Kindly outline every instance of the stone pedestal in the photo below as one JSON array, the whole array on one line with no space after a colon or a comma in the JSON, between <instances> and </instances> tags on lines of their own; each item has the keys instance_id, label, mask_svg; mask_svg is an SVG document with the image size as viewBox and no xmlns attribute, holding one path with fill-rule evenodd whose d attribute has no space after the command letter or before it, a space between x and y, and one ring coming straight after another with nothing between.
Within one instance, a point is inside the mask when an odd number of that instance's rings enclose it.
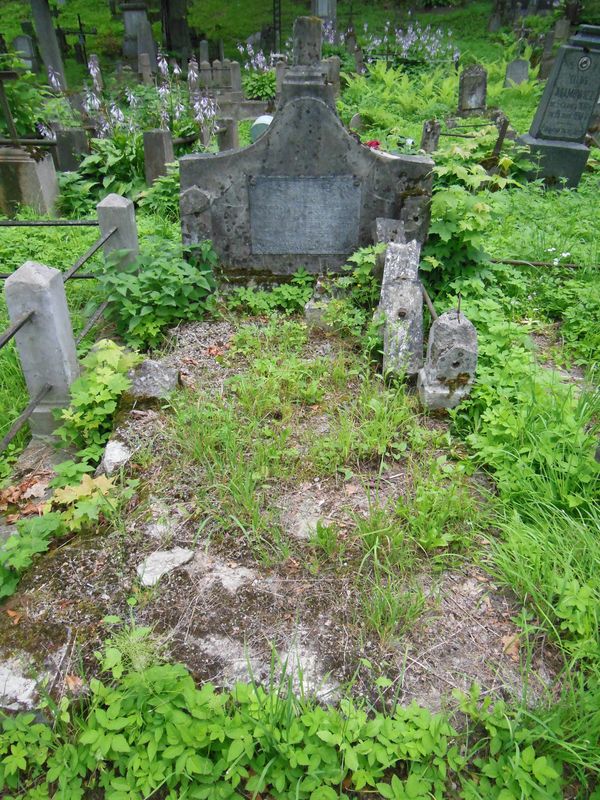
<instances>
[{"instance_id":1,"label":"stone pedestal","mask_svg":"<svg viewBox=\"0 0 600 800\"><path fill-rule=\"evenodd\" d=\"M529 133L518 138L520 142L529 147L531 154L531 160L537 165L531 176L535 178L543 178L550 185L559 186L563 184L570 189L578 185L587 162L590 150L582 143L557 140L549 140L532 137Z\"/></svg>"},{"instance_id":2,"label":"stone pedestal","mask_svg":"<svg viewBox=\"0 0 600 800\"><path fill-rule=\"evenodd\" d=\"M58 194L58 184L55 168L51 155L47 152L38 160L18 148L1 148L0 153L0 210L10 217L17 213L19 206L31 206L39 215L53 215L56 198Z\"/></svg>"}]
</instances>

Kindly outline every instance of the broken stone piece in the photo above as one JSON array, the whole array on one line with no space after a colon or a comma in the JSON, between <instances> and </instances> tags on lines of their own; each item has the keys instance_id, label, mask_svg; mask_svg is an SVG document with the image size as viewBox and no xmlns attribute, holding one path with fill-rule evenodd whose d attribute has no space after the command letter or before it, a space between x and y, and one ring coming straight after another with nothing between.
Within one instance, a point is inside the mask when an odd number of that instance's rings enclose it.
<instances>
[{"instance_id":1,"label":"broken stone piece","mask_svg":"<svg viewBox=\"0 0 600 800\"><path fill-rule=\"evenodd\" d=\"M414 240L404 244L390 242L386 251L382 284L378 313L384 317L384 345L383 368L385 373L415 375L423 364L423 297L418 273L420 250L420 244Z\"/></svg>"},{"instance_id":2,"label":"broken stone piece","mask_svg":"<svg viewBox=\"0 0 600 800\"><path fill-rule=\"evenodd\" d=\"M17 657L0 662L0 708L12 711L30 710L36 707L37 693L37 686L36 681L23 675L25 666Z\"/></svg>"},{"instance_id":3,"label":"broken stone piece","mask_svg":"<svg viewBox=\"0 0 600 800\"><path fill-rule=\"evenodd\" d=\"M177 368L160 361L148 359L129 373L132 384L129 394L139 400L164 399L177 387L179 380L179 372Z\"/></svg>"},{"instance_id":4,"label":"broken stone piece","mask_svg":"<svg viewBox=\"0 0 600 800\"><path fill-rule=\"evenodd\" d=\"M147 587L155 585L163 575L190 561L194 555L194 551L187 549L176 547L168 551L156 551L148 556L137 568L137 573L140 579L142 585Z\"/></svg>"},{"instance_id":5,"label":"broken stone piece","mask_svg":"<svg viewBox=\"0 0 600 800\"><path fill-rule=\"evenodd\" d=\"M97 471L97 475L105 474L109 476L122 467L129 461L133 453L129 448L117 439L111 439L107 444L100 464Z\"/></svg>"},{"instance_id":6,"label":"broken stone piece","mask_svg":"<svg viewBox=\"0 0 600 800\"><path fill-rule=\"evenodd\" d=\"M309 326L326 331L330 331L332 327L325 319L327 310L332 297L330 290L322 278L318 278L314 288L313 294L309 301L305 304L304 311L305 321Z\"/></svg>"},{"instance_id":7,"label":"broken stone piece","mask_svg":"<svg viewBox=\"0 0 600 800\"><path fill-rule=\"evenodd\" d=\"M434 322L430 330L426 362L418 377L418 391L422 403L428 410L453 408L470 393L474 380L477 363L477 333L473 324L461 313L456 310L451 310L440 315Z\"/></svg>"}]
</instances>

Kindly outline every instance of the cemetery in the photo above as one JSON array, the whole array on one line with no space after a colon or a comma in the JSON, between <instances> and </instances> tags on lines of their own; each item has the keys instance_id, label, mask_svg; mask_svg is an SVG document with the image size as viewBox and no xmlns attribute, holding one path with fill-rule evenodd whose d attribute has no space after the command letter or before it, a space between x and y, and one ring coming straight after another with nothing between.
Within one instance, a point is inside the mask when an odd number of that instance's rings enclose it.
<instances>
[{"instance_id":1,"label":"cemetery","mask_svg":"<svg viewBox=\"0 0 600 800\"><path fill-rule=\"evenodd\" d=\"M600 796L600 10L598 1L506 0L135 0L0 0L0 798L130 800L179 798L461 800L592 800Z\"/></svg>"}]
</instances>

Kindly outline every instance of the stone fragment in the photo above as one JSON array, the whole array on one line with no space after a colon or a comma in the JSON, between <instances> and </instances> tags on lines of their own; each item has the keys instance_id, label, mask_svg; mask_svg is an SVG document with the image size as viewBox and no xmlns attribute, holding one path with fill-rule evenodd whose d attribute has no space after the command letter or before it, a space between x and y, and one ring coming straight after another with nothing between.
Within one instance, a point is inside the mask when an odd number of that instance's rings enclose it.
<instances>
[{"instance_id":1,"label":"stone fragment","mask_svg":"<svg viewBox=\"0 0 600 800\"><path fill-rule=\"evenodd\" d=\"M133 453L128 447L118 440L112 438L107 444L100 464L96 474L102 474L111 475L125 465L130 459Z\"/></svg>"},{"instance_id":2,"label":"stone fragment","mask_svg":"<svg viewBox=\"0 0 600 800\"><path fill-rule=\"evenodd\" d=\"M438 147L441 130L441 123L435 119L424 121L420 145L420 149L427 153L432 153L436 151Z\"/></svg>"},{"instance_id":3,"label":"stone fragment","mask_svg":"<svg viewBox=\"0 0 600 800\"><path fill-rule=\"evenodd\" d=\"M168 551L156 551L148 556L137 568L137 573L142 585L148 587L157 584L161 577L188 562L193 558L194 554L193 550L176 547Z\"/></svg>"},{"instance_id":4,"label":"stone fragment","mask_svg":"<svg viewBox=\"0 0 600 800\"><path fill-rule=\"evenodd\" d=\"M332 329L331 324L326 321L326 313L332 298L329 289L321 278L318 278L314 288L313 294L309 301L305 304L304 311L305 321L309 326L326 331Z\"/></svg>"},{"instance_id":5,"label":"stone fragment","mask_svg":"<svg viewBox=\"0 0 600 800\"><path fill-rule=\"evenodd\" d=\"M386 252L378 313L384 318L384 347L383 368L385 373L415 375L423 364L423 296L418 274L420 244L414 240L406 244L389 243Z\"/></svg>"},{"instance_id":6,"label":"stone fragment","mask_svg":"<svg viewBox=\"0 0 600 800\"><path fill-rule=\"evenodd\" d=\"M148 359L128 374L133 384L128 392L134 399L143 400L163 399L176 389L179 381L179 372L177 368L156 360Z\"/></svg>"},{"instance_id":7,"label":"stone fragment","mask_svg":"<svg viewBox=\"0 0 600 800\"><path fill-rule=\"evenodd\" d=\"M26 666L21 659L14 657L0 663L0 708L12 711L19 711L30 710L35 707L37 698L37 685L35 680L26 677L24 673Z\"/></svg>"},{"instance_id":8,"label":"stone fragment","mask_svg":"<svg viewBox=\"0 0 600 800\"><path fill-rule=\"evenodd\" d=\"M477 363L477 335L475 327L464 315L456 310L450 310L440 315L433 323L430 331L426 361L424 367L419 372L417 385L422 404L430 410L445 408L453 408L470 393L474 380Z\"/></svg>"}]
</instances>

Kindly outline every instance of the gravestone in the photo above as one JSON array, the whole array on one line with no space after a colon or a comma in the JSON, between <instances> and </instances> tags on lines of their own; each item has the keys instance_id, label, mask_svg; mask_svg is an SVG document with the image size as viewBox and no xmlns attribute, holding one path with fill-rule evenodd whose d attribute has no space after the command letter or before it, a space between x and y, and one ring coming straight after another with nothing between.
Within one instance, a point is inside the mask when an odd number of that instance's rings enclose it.
<instances>
[{"instance_id":1,"label":"gravestone","mask_svg":"<svg viewBox=\"0 0 600 800\"><path fill-rule=\"evenodd\" d=\"M150 187L158 177L167 175L167 165L175 161L171 131L162 129L153 129L143 132L144 165L146 184Z\"/></svg>"},{"instance_id":2,"label":"gravestone","mask_svg":"<svg viewBox=\"0 0 600 800\"><path fill-rule=\"evenodd\" d=\"M313 16L321 17L325 22L332 23L335 29L337 14L337 0L311 0L311 12Z\"/></svg>"},{"instance_id":3,"label":"gravestone","mask_svg":"<svg viewBox=\"0 0 600 800\"><path fill-rule=\"evenodd\" d=\"M507 64L504 83L504 87L508 88L512 85L519 85L528 81L529 74L529 62L525 59L515 59Z\"/></svg>"},{"instance_id":4,"label":"gravestone","mask_svg":"<svg viewBox=\"0 0 600 800\"><path fill-rule=\"evenodd\" d=\"M384 320L384 330L383 373L411 376L417 374L423 363L423 294L418 272L420 253L420 244L413 240L407 243L389 243L386 250L378 313Z\"/></svg>"},{"instance_id":5,"label":"gravestone","mask_svg":"<svg viewBox=\"0 0 600 800\"><path fill-rule=\"evenodd\" d=\"M42 60L47 71L52 74L57 85L64 92L67 88L64 66L49 6L48 0L31 0L31 5L37 40Z\"/></svg>"},{"instance_id":6,"label":"gravestone","mask_svg":"<svg viewBox=\"0 0 600 800\"><path fill-rule=\"evenodd\" d=\"M209 42L205 39L200 41L199 48L199 62L209 62L210 58L209 57Z\"/></svg>"},{"instance_id":7,"label":"gravestone","mask_svg":"<svg viewBox=\"0 0 600 800\"><path fill-rule=\"evenodd\" d=\"M555 41L560 42L566 41L569 38L571 30L571 24L568 19L563 17L557 20L554 27L554 37Z\"/></svg>"},{"instance_id":8,"label":"gravestone","mask_svg":"<svg viewBox=\"0 0 600 800\"><path fill-rule=\"evenodd\" d=\"M56 157L60 171L76 171L84 157L90 152L87 134L83 128L58 128L56 131Z\"/></svg>"},{"instance_id":9,"label":"gravestone","mask_svg":"<svg viewBox=\"0 0 600 800\"><path fill-rule=\"evenodd\" d=\"M485 113L486 107L487 83L487 71L480 65L477 64L464 68L460 75L459 82L459 92L458 111L459 115L481 114Z\"/></svg>"},{"instance_id":10,"label":"gravestone","mask_svg":"<svg viewBox=\"0 0 600 800\"><path fill-rule=\"evenodd\" d=\"M153 36L152 27L148 19L142 19L138 25L137 40L137 56L139 65L139 56L142 54L148 54L149 58L149 63L150 69L153 74L157 72L157 48Z\"/></svg>"},{"instance_id":11,"label":"gravestone","mask_svg":"<svg viewBox=\"0 0 600 800\"><path fill-rule=\"evenodd\" d=\"M420 149L428 153L436 152L438 145L441 132L441 124L437 119L432 119L425 122L423 126Z\"/></svg>"},{"instance_id":12,"label":"gravestone","mask_svg":"<svg viewBox=\"0 0 600 800\"><path fill-rule=\"evenodd\" d=\"M146 49L138 50L138 38L139 34L149 23L147 15L147 7L145 3L141 2L131 2L120 5L123 17L124 32L123 49L123 56L127 59L133 61L137 60L139 52L148 52L152 58L152 53Z\"/></svg>"},{"instance_id":13,"label":"gravestone","mask_svg":"<svg viewBox=\"0 0 600 800\"><path fill-rule=\"evenodd\" d=\"M533 158L538 160L539 164L535 174L550 183L557 183L564 179L569 187L577 186L587 162L589 148L583 143L600 93L600 27L583 25L578 33L559 49L555 63L528 134L521 137L521 141L529 147Z\"/></svg>"},{"instance_id":14,"label":"gravestone","mask_svg":"<svg viewBox=\"0 0 600 800\"><path fill-rule=\"evenodd\" d=\"M191 53L191 40L190 33L187 21L187 0L162 0L161 5L161 19L164 38L164 43L168 51L173 51L181 58L186 61Z\"/></svg>"},{"instance_id":15,"label":"gravestone","mask_svg":"<svg viewBox=\"0 0 600 800\"><path fill-rule=\"evenodd\" d=\"M138 75L142 84L147 85L152 85L153 79L150 57L147 53L140 53L138 56Z\"/></svg>"},{"instance_id":16,"label":"gravestone","mask_svg":"<svg viewBox=\"0 0 600 800\"><path fill-rule=\"evenodd\" d=\"M550 31L543 36L543 48L538 75L538 80L546 80L549 76L552 70L555 61L554 54L554 31Z\"/></svg>"},{"instance_id":17,"label":"gravestone","mask_svg":"<svg viewBox=\"0 0 600 800\"><path fill-rule=\"evenodd\" d=\"M314 18L299 18L294 25L294 59L282 85L282 101L268 130L249 148L216 154L195 154L181 158L181 217L184 244L211 239L228 274L290 275L302 266L313 273L339 269L357 247L372 243L372 224L377 217L405 220L424 237L428 222L432 161L422 156L393 155L375 151L358 143L346 130L336 114L331 87L324 79L320 61L321 21Z\"/></svg>"},{"instance_id":18,"label":"gravestone","mask_svg":"<svg viewBox=\"0 0 600 800\"><path fill-rule=\"evenodd\" d=\"M30 71L35 73L39 70L39 65L37 61L35 47L32 38L25 34L23 34L16 37L12 42L11 47L21 58L25 64L26 68Z\"/></svg>"},{"instance_id":19,"label":"gravestone","mask_svg":"<svg viewBox=\"0 0 600 800\"><path fill-rule=\"evenodd\" d=\"M30 206L40 215L53 215L56 198L58 194L58 183L54 163L50 154L46 153L41 159L35 159L25 151L17 148L3 147L0 151L0 211L8 216L13 216L20 206Z\"/></svg>"},{"instance_id":20,"label":"gravestone","mask_svg":"<svg viewBox=\"0 0 600 800\"><path fill-rule=\"evenodd\" d=\"M440 315L432 324L429 335L427 355L424 367L419 372L417 384L420 398L423 405L430 410L454 408L465 397L469 394L474 381L478 354L476 328L460 311L452 310Z\"/></svg>"},{"instance_id":21,"label":"gravestone","mask_svg":"<svg viewBox=\"0 0 600 800\"><path fill-rule=\"evenodd\" d=\"M219 151L223 151L235 149L239 147L239 134L237 121L232 118L219 118L217 125L217 138Z\"/></svg>"}]
</instances>

